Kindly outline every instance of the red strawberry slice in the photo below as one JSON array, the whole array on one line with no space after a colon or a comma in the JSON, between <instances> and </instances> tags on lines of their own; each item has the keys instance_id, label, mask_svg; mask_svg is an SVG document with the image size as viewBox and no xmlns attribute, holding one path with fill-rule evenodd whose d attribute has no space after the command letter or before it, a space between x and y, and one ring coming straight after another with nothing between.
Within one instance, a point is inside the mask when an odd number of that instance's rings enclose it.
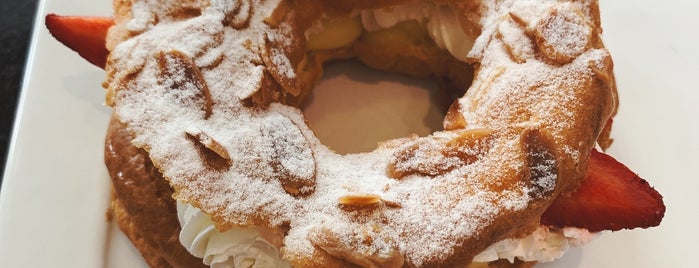
<instances>
[{"instance_id":1,"label":"red strawberry slice","mask_svg":"<svg viewBox=\"0 0 699 268\"><path fill-rule=\"evenodd\" d=\"M584 228L593 232L605 230L617 231L622 229L645 228L659 225L665 213L665 208L661 195L644 180L610 156L592 149L587 175L579 188L573 193L568 196L559 196L542 216L541 224L562 227L568 226Z\"/></svg>"},{"instance_id":2,"label":"red strawberry slice","mask_svg":"<svg viewBox=\"0 0 699 268\"><path fill-rule=\"evenodd\" d=\"M71 16L61 16L53 14L48 14L45 19L45 23L51 34L62 43L76 52L91 63L103 69L109 52L106 48L106 37L108 29L114 24L113 18L103 17Z\"/></svg>"}]
</instances>

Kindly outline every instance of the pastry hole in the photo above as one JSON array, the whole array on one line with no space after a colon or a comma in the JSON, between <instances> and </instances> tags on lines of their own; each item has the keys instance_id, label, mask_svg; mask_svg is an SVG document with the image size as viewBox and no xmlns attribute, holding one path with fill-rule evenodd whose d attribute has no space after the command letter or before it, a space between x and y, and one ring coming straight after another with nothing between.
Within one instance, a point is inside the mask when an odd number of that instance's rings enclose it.
<instances>
[{"instance_id":1,"label":"pastry hole","mask_svg":"<svg viewBox=\"0 0 699 268\"><path fill-rule=\"evenodd\" d=\"M356 61L333 62L326 66L323 78L315 88L304 109L304 113L309 125L323 144L342 154L366 152L374 150L381 141L413 135L426 136L436 131L442 130L442 121L447 110L454 100L432 80L416 78L372 69Z\"/></svg>"}]
</instances>

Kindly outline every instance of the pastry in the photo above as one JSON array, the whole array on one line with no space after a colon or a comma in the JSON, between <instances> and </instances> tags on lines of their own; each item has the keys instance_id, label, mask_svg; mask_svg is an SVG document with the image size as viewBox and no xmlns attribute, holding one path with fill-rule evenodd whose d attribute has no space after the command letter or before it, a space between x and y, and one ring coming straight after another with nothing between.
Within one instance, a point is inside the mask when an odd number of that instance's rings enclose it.
<instances>
[{"instance_id":1,"label":"pastry","mask_svg":"<svg viewBox=\"0 0 699 268\"><path fill-rule=\"evenodd\" d=\"M167 180L180 207L181 243L208 264L262 264L268 261L296 267L421 267L465 265L498 241L537 233L542 216L557 197L573 194L584 179L593 147L609 145L609 128L617 103L611 57L600 40L599 12L595 1L438 1L431 3L412 1L189 1L154 2L144 1L115 1L115 23L107 38L107 103L114 108L114 132L134 135L125 156L137 155L150 160L157 171L147 177ZM338 155L322 144L308 127L298 106L302 105L322 73L322 64L329 60L357 57L371 67L437 79L452 94L460 94L447 111L442 130L425 137L407 137L383 142L373 153ZM189 221L207 218L219 233L238 229L254 238L253 251L265 257L251 259L249 255L195 253L197 239L188 239L212 228L190 228ZM114 214L138 226L137 216L122 213L124 195L115 183ZM154 267L171 256L149 253L152 242L139 249ZM119 172L110 161L110 146L106 158L113 175Z\"/></svg>"}]
</instances>

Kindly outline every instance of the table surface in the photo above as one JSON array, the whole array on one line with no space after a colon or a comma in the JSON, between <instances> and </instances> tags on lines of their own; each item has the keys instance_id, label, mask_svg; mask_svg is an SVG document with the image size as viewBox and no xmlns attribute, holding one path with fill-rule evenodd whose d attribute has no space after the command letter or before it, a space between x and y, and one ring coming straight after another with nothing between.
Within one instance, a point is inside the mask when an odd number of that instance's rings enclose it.
<instances>
[{"instance_id":1,"label":"table surface","mask_svg":"<svg viewBox=\"0 0 699 268\"><path fill-rule=\"evenodd\" d=\"M0 186L2 182L2 178L12 131L14 118L20 91L23 73L31 36L31 31L38 0L5 0L0 7L0 125Z\"/></svg>"}]
</instances>

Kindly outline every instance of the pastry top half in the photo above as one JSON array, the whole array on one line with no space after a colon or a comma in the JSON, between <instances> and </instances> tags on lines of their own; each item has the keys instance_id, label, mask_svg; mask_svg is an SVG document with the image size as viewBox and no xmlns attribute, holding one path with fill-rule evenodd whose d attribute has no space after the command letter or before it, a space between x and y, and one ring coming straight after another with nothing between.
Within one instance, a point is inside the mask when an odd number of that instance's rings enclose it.
<instances>
[{"instance_id":1,"label":"pastry top half","mask_svg":"<svg viewBox=\"0 0 699 268\"><path fill-rule=\"evenodd\" d=\"M148 152L152 161L175 191L174 197L209 214L221 232L236 226L262 226L280 237L282 256L294 266L350 266L387 267L452 265L466 262L495 241L529 230L556 196L574 190L582 180L590 150L598 140L607 141L605 125L617 108L611 57L601 42L597 1L434 1L429 8L455 12L460 28L473 39L473 47L459 56L474 68L472 85L450 107L443 124L445 128L426 137L412 136L383 142L375 151L360 154L338 155L321 143L305 123L302 112L294 106L310 91L322 68L312 62L317 57L345 57L357 51L340 48L324 51L309 51L307 36L321 22L353 17L360 11L424 4L416 1L194 1L114 1L117 25L110 30L108 46L111 51L107 65L107 102L134 137L132 143ZM450 74L459 77L458 67Z\"/></svg>"}]
</instances>

